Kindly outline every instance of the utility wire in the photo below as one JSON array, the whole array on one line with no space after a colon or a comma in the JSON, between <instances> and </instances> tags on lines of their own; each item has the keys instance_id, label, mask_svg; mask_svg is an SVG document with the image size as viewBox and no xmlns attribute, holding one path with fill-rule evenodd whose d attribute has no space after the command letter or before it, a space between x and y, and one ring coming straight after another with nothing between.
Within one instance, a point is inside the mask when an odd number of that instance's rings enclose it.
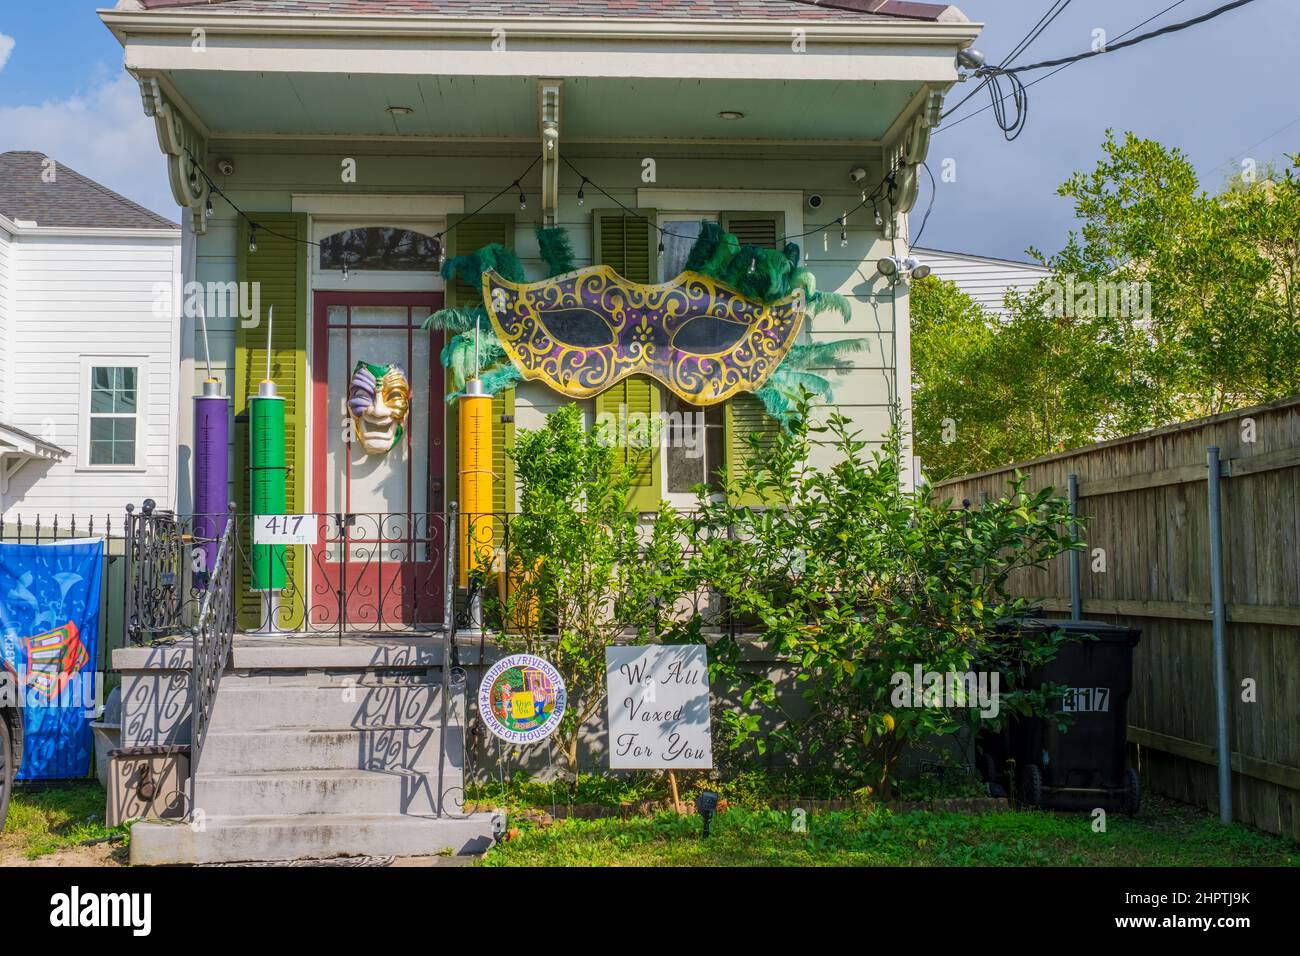
<instances>
[{"instance_id":1,"label":"utility wire","mask_svg":"<svg viewBox=\"0 0 1300 956\"><path fill-rule=\"evenodd\" d=\"M937 186L932 172L926 162L922 160L922 166L929 179L931 191L927 207L915 237L909 237L908 246L914 248L919 244L934 205L937 190Z\"/></svg>"},{"instance_id":2,"label":"utility wire","mask_svg":"<svg viewBox=\"0 0 1300 956\"><path fill-rule=\"evenodd\" d=\"M1208 21L1240 7L1256 2L1256 0L1234 0L1196 18L1169 25L1122 42L1109 44L1101 48L1074 55L1011 68L1003 71L1009 73L1018 73L1050 67L1071 64L1075 62L1113 52L1142 43L1151 39L1181 31Z\"/></svg>"},{"instance_id":3,"label":"utility wire","mask_svg":"<svg viewBox=\"0 0 1300 956\"><path fill-rule=\"evenodd\" d=\"M1028 48L1069 4L1072 0L1055 0L1035 25L1000 63L999 67L1006 67L1018 56L1025 52ZM941 120L959 109L988 85L991 80L986 76L977 86L960 101L941 115Z\"/></svg>"},{"instance_id":4,"label":"utility wire","mask_svg":"<svg viewBox=\"0 0 1300 956\"><path fill-rule=\"evenodd\" d=\"M1175 2L1119 35L1116 39L1120 40L1179 6L1187 0L1175 0ZM945 130L950 129L995 107L991 103L953 122L934 131L936 134ZM1073 62L1059 67L1051 72L1035 79L1025 85L1025 90L1067 69Z\"/></svg>"}]
</instances>

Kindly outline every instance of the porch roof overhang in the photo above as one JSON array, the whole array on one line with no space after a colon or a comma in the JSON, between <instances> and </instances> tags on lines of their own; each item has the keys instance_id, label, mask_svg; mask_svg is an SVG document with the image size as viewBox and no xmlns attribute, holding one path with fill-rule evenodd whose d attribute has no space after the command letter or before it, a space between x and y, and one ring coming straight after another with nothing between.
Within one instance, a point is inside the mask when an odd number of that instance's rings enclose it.
<instances>
[{"instance_id":1,"label":"porch roof overhang","mask_svg":"<svg viewBox=\"0 0 1300 956\"><path fill-rule=\"evenodd\" d=\"M126 67L142 84L146 112L158 120L162 149L176 160L171 183L181 205L202 207L183 157L201 154L210 140L276 137L311 139L395 137L401 139L536 142L546 123L558 125L564 141L847 143L880 146L887 154L905 144L912 158L924 157L913 128L920 119L929 127L944 94L958 78L955 55L973 42L982 25L963 21L769 19L527 18L319 14L308 16L248 15L209 6L200 8L100 11L101 18L124 46ZM562 113L546 116L548 92L559 86L563 95ZM409 107L411 114L392 116L388 107ZM723 111L744 114L740 121L722 119Z\"/></svg>"},{"instance_id":2,"label":"porch roof overhang","mask_svg":"<svg viewBox=\"0 0 1300 956\"><path fill-rule=\"evenodd\" d=\"M49 461L56 462L64 460L69 454L67 450L12 426L0 422L0 494L6 493L10 481L24 465L31 461Z\"/></svg>"}]
</instances>

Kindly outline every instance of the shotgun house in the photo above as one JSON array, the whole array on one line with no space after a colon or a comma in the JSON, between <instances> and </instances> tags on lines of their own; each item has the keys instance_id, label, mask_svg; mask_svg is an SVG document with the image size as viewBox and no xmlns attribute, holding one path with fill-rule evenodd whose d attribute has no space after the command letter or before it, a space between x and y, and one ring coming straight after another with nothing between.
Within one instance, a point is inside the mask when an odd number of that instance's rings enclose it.
<instances>
[{"instance_id":1,"label":"shotgun house","mask_svg":"<svg viewBox=\"0 0 1300 956\"><path fill-rule=\"evenodd\" d=\"M114 660L126 679L124 724L146 728L124 744L191 744L196 771L193 807L206 812L207 828L137 827L131 848L141 861L424 851L481 838L491 821L444 816L461 771L460 710L437 727L401 724L455 764L430 791L425 757L401 752L390 768L354 713L334 715L305 673L440 667L445 604L441 515L458 492L457 371L442 362L450 331L426 330L425 319L444 308L484 306L483 287L439 266L494 244L513 253L529 282L549 275L543 229L563 233L577 268L604 266L608 282L647 285L674 281L701 232L721 229L754 255L795 245L818 290L843 296L844 309L791 328L791 344L862 339L847 368L832 372L833 404L873 440L886 434L894 407L910 416L907 266L878 268L878 260L907 261L907 216L945 94L959 78L956 57L980 32L954 6L889 0L406 0L122 0L100 17L119 40L166 159L183 229L180 375L184 390L226 397L229 419L214 426L180 415L177 459L188 463L214 435L230 446L226 493L234 511L234 566L235 648L213 704L207 697L226 660L201 662L202 647L127 648ZM552 410L576 401L590 424L604 415L688 413L700 430L691 455L656 446L638 478L638 507L692 500L688 490L723 465L743 469L749 434L776 426L751 388L709 405L651 375L610 376L576 394L526 371L492 394L492 510L510 513L517 495L508 455L516 430L537 428ZM318 524L307 542L284 545L282 576L257 581L259 477L283 455L280 511ZM179 720L163 705L174 676L207 669ZM198 479L179 473L175 520L200 512ZM274 397L272 444L250 443L249 429L265 428L258 397ZM423 714L441 691L387 686ZM336 749L300 739L299 727L329 727L342 735Z\"/></svg>"}]
</instances>

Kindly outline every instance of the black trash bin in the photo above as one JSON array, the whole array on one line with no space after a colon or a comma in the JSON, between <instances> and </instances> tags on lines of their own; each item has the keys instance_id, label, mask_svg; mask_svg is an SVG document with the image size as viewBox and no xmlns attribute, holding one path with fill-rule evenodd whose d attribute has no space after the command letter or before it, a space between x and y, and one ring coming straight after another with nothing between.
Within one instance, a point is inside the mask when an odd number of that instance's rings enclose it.
<instances>
[{"instance_id":1,"label":"black trash bin","mask_svg":"<svg viewBox=\"0 0 1300 956\"><path fill-rule=\"evenodd\" d=\"M1062 732L1054 719L1013 717L1002 731L982 731L977 738L979 768L992 790L1006 780L1014 780L1021 801L1030 805L1060 809L1116 808L1132 816L1140 805L1140 783L1136 770L1127 766L1127 704L1132 685L1132 650L1141 637L1137 629L1099 622L1027 618L999 623L999 631L1006 634L1063 630L1072 640L1062 644L1052 662L1029 671L1024 686L1031 689L1050 684L1066 686L1060 708L1070 714L1069 726Z\"/></svg>"}]
</instances>

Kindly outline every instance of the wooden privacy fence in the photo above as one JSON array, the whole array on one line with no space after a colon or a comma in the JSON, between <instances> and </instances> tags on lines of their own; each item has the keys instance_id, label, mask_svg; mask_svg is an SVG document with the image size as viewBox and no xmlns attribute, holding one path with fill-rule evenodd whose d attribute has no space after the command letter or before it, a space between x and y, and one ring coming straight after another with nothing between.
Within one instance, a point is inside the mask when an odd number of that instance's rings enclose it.
<instances>
[{"instance_id":1,"label":"wooden privacy fence","mask_svg":"<svg viewBox=\"0 0 1300 956\"><path fill-rule=\"evenodd\" d=\"M985 497L1004 495L1016 468L1027 475L1029 489L1052 486L1065 496L1070 474L1078 476L1079 515L1087 517L1087 548L1078 559L1083 617L1129 624L1143 630L1134 661L1134 686L1128 709L1129 735L1146 788L1215 810L1219 805L1216 777L1216 711L1207 448L1218 446L1228 681L1228 725L1234 818L1262 829L1300 838L1300 398L1296 397L1176 425L943 482L935 486L937 497L977 508ZM1068 615L1070 608L1070 559L1064 555L1044 571L1017 573L1013 592L1041 603L1046 611Z\"/></svg>"}]
</instances>

